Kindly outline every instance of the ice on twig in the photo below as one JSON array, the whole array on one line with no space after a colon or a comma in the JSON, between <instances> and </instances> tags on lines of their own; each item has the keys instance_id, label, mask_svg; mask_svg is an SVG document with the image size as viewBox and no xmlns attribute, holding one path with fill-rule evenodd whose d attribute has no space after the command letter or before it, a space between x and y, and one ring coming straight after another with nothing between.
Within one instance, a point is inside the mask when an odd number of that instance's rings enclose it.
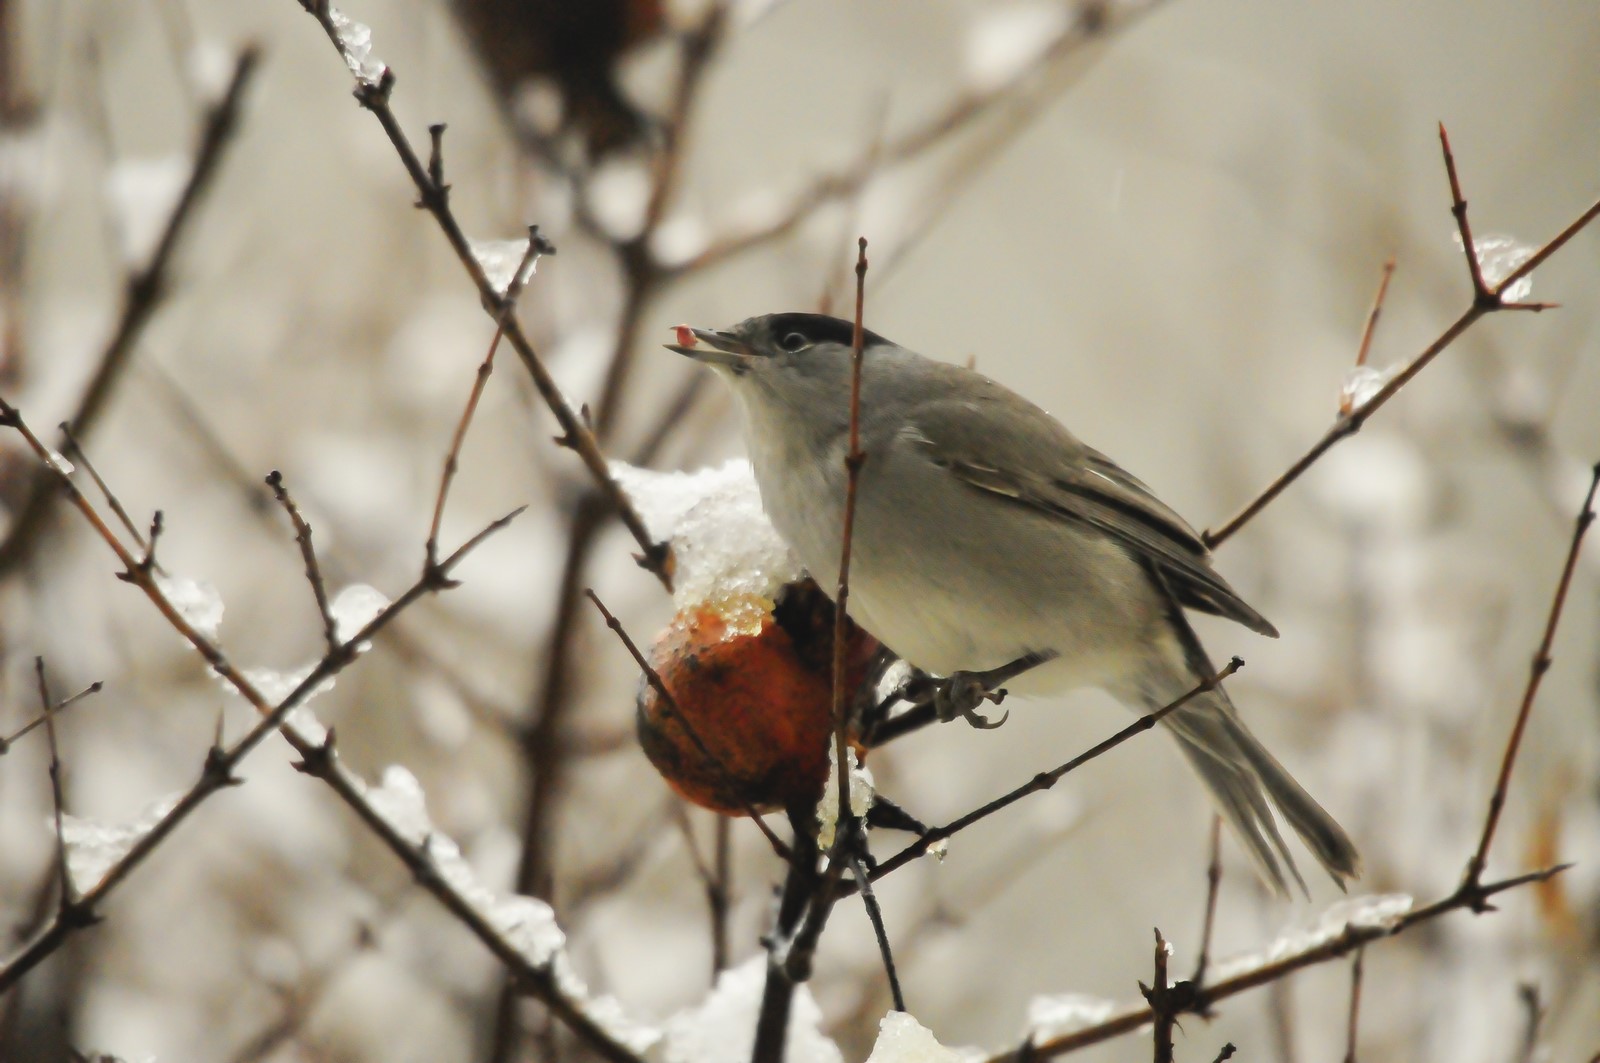
<instances>
[{"instance_id":1,"label":"ice on twig","mask_svg":"<svg viewBox=\"0 0 1600 1063\"><path fill-rule=\"evenodd\" d=\"M328 18L335 31L339 50L351 73L362 83L369 86L376 86L380 83L387 68L386 64L372 54L372 30L364 24L351 19L330 5L328 9Z\"/></svg>"},{"instance_id":2,"label":"ice on twig","mask_svg":"<svg viewBox=\"0 0 1600 1063\"><path fill-rule=\"evenodd\" d=\"M65 814L62 818L62 841L65 848L68 872L75 889L81 895L95 889L113 866L130 852L136 843L168 815L181 799L182 794L172 794L151 803L133 820L125 823L111 823Z\"/></svg>"},{"instance_id":3,"label":"ice on twig","mask_svg":"<svg viewBox=\"0 0 1600 1063\"><path fill-rule=\"evenodd\" d=\"M1310 926L1286 930L1264 949L1228 959L1216 964L1213 975L1214 981L1221 981L1333 941L1349 930L1392 930L1413 907L1413 897L1403 894L1377 894L1350 898L1332 905Z\"/></svg>"},{"instance_id":4,"label":"ice on twig","mask_svg":"<svg viewBox=\"0 0 1600 1063\"><path fill-rule=\"evenodd\" d=\"M1026 1015L1026 1034L1038 1042L1050 1040L1105 1021L1114 1013L1116 1006L1112 1001L1086 994L1073 993L1034 996L1028 1003Z\"/></svg>"},{"instance_id":5,"label":"ice on twig","mask_svg":"<svg viewBox=\"0 0 1600 1063\"><path fill-rule=\"evenodd\" d=\"M988 1057L986 1052L971 1048L950 1048L939 1043L930 1030L924 1027L909 1013L891 1011L880 1021L878 1038L866 1063L975 1063Z\"/></svg>"},{"instance_id":6,"label":"ice on twig","mask_svg":"<svg viewBox=\"0 0 1600 1063\"><path fill-rule=\"evenodd\" d=\"M469 245L474 256L482 268L492 288L501 295L507 294L513 284L525 285L535 272L540 254L536 253L527 259L527 266L523 267L528 248L528 239L507 240L471 240Z\"/></svg>"},{"instance_id":7,"label":"ice on twig","mask_svg":"<svg viewBox=\"0 0 1600 1063\"><path fill-rule=\"evenodd\" d=\"M782 586L803 576L803 568L765 516L750 464L737 458L722 466L689 473L660 473L612 461L610 471L639 512L652 536L670 542L674 559L674 603L680 610L687 607L727 608L725 619L733 623L741 618L737 611L758 606L760 600L770 601Z\"/></svg>"},{"instance_id":8,"label":"ice on twig","mask_svg":"<svg viewBox=\"0 0 1600 1063\"><path fill-rule=\"evenodd\" d=\"M712 991L699 1006L676 1013L666 1023L663 1063L745 1063L749 1058L766 978L767 956L758 955L738 966L721 972ZM821 1012L807 986L795 987L784 1058L789 1063L842 1063L843 1056L837 1046L820 1031Z\"/></svg>"},{"instance_id":9,"label":"ice on twig","mask_svg":"<svg viewBox=\"0 0 1600 1063\"><path fill-rule=\"evenodd\" d=\"M153 578L157 589L187 623L209 641L217 638L224 613L224 603L216 587L209 583L179 576L154 573Z\"/></svg>"},{"instance_id":10,"label":"ice on twig","mask_svg":"<svg viewBox=\"0 0 1600 1063\"><path fill-rule=\"evenodd\" d=\"M828 778L816 810L816 814L819 827L818 844L825 850L833 845L839 815L836 744L829 742L829 771ZM851 814L857 818L865 817L872 804L875 793L874 781L869 769L859 763L855 751L847 748L846 753L849 775L849 800Z\"/></svg>"},{"instance_id":11,"label":"ice on twig","mask_svg":"<svg viewBox=\"0 0 1600 1063\"><path fill-rule=\"evenodd\" d=\"M1036 2L1014 4L986 11L972 27L968 40L966 67L969 85L982 92L994 91L1007 84L1040 59L1061 36L1067 26L1068 4Z\"/></svg>"},{"instance_id":12,"label":"ice on twig","mask_svg":"<svg viewBox=\"0 0 1600 1063\"><path fill-rule=\"evenodd\" d=\"M111 166L105 178L104 192L120 243L124 262L135 267L147 263L153 254L177 204L191 173L192 163L186 156L174 154L152 158L136 158L121 160Z\"/></svg>"},{"instance_id":13,"label":"ice on twig","mask_svg":"<svg viewBox=\"0 0 1600 1063\"><path fill-rule=\"evenodd\" d=\"M335 637L341 642L346 642L353 637L390 605L390 599L380 591L366 584L352 584L342 589L330 603L329 610L334 621ZM357 647L358 651L364 652L368 645Z\"/></svg>"},{"instance_id":14,"label":"ice on twig","mask_svg":"<svg viewBox=\"0 0 1600 1063\"><path fill-rule=\"evenodd\" d=\"M1474 239L1474 250L1484 282L1493 289L1533 255L1534 248L1503 234L1489 234ZM1502 300L1509 302L1523 302L1532 294L1532 273L1509 285L1501 295ZM1453 238L1458 249L1463 246L1459 230Z\"/></svg>"},{"instance_id":15,"label":"ice on twig","mask_svg":"<svg viewBox=\"0 0 1600 1063\"><path fill-rule=\"evenodd\" d=\"M1363 407L1397 376L1404 366L1400 363L1381 368L1365 365L1352 367L1347 374L1341 390L1341 409L1354 411Z\"/></svg>"},{"instance_id":16,"label":"ice on twig","mask_svg":"<svg viewBox=\"0 0 1600 1063\"><path fill-rule=\"evenodd\" d=\"M64 476L69 476L75 472L75 465L63 455L53 449L47 448L48 453L47 460L55 469L58 473Z\"/></svg>"}]
</instances>

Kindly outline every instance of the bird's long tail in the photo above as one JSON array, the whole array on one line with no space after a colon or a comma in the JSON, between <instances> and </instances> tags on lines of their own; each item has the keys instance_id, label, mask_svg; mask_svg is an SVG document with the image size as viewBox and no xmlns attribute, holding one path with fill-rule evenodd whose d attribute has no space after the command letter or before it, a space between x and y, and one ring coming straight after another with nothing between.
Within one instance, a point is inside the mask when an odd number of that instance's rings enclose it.
<instances>
[{"instance_id":1,"label":"bird's long tail","mask_svg":"<svg viewBox=\"0 0 1600 1063\"><path fill-rule=\"evenodd\" d=\"M1340 886L1361 873L1360 857L1350 839L1336 821L1310 796L1247 729L1222 687L1199 695L1163 719L1212 795L1221 813L1251 856L1265 880L1281 894L1287 893L1290 876L1304 893L1306 888L1277 825L1274 807ZM1177 616L1169 667L1143 677L1127 692L1151 711L1162 708L1199 684L1202 678L1216 673L1188 623Z\"/></svg>"}]
</instances>

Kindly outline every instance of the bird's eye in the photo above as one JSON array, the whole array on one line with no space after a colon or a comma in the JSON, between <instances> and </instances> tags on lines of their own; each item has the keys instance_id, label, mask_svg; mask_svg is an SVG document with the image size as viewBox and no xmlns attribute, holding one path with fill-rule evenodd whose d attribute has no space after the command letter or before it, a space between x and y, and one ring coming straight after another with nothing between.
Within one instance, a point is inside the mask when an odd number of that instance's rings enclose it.
<instances>
[{"instance_id":1,"label":"bird's eye","mask_svg":"<svg viewBox=\"0 0 1600 1063\"><path fill-rule=\"evenodd\" d=\"M780 339L779 344L785 351L796 352L809 345L809 341L806 336L798 332L789 332Z\"/></svg>"}]
</instances>

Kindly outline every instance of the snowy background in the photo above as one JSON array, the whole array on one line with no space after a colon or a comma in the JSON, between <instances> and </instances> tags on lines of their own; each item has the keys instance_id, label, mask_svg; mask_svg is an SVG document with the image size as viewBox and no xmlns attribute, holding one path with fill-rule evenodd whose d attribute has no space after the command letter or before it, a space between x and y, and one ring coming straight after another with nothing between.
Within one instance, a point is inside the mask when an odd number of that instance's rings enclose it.
<instances>
[{"instance_id":1,"label":"snowy background","mask_svg":"<svg viewBox=\"0 0 1600 1063\"><path fill-rule=\"evenodd\" d=\"M1600 20L1587 2L1288 5L1252 0L1113 5L1107 35L1009 88L1072 15L1059 4L849 1L738 5L694 99L676 182L647 246L669 267L776 219L823 175L851 172L956 100L999 98L972 124L744 252L640 286L613 249L647 222L645 152L623 150L593 169L569 142L564 176L518 138L447 4L366 0L349 5L399 79L393 105L418 149L441 120L453 205L472 238L514 240L534 221L557 243L523 298L522 323L573 403L599 404L616 350L630 361L603 431L608 454L632 457L697 368L658 347L678 321L707 326L841 301L856 233L873 241L867 320L875 331L1016 386L1143 479L1198 527L1219 525L1331 424L1385 258L1399 260L1370 360L1380 369L1415 355L1470 303L1435 131L1448 123L1477 234L1539 244L1600 196ZM179 248L166 292L86 447L139 525L164 510L160 562L221 596L220 642L239 666L290 672L321 653L322 631L290 529L261 484L280 468L311 524L334 589L363 583L392 598L416 578L445 450L494 327L326 38L294 0L13 0L2 5L0 393L46 435L75 412L114 324L127 272L143 261L187 167L199 118L246 40L264 51L216 179ZM1452 891L1470 854L1600 436L1600 237L1587 232L1537 272L1532 294L1563 309L1486 320L1218 553L1219 568L1284 634L1273 642L1221 623L1201 627L1214 656L1247 659L1230 690L1255 730L1352 833L1367 862L1359 892L1434 899ZM503 351L464 451L442 538L447 549L516 505L530 510L460 566L461 586L413 608L313 705L354 772L426 792L428 814L486 889L511 891L521 871L555 908L572 973L642 1024L680 1031L673 1053L730 1060L749 972L712 1001L707 906L672 795L640 753L631 728L637 670L585 601L558 620L569 533L589 483L515 359ZM0 1059L63 1059L67 1047L156 1060L481 1060L492 1052L501 967L274 738L103 905L104 918L0 999ZM1135 1002L1159 925L1186 975L1198 950L1210 821L1203 794L1163 737L1133 742L885 882L881 892L911 1011L943 1044L1014 1047L1042 995ZM1581 563L1490 863L1491 877L1574 860L1563 878L1368 948L1359 1047L1362 1060L1586 1059L1600 1047L1600 550ZM59 719L67 812L102 826L129 823L194 780L220 719L231 738L254 719L115 571L113 558L74 513L62 505L0 588L4 736L37 714L32 660L44 656L55 693L106 684ZM1068 758L1128 721L1106 697L1088 692L1059 703L1019 703L998 732L936 727L872 758L879 787L928 822L942 822ZM1343 1059L1349 967L1340 962L1225 1002L1216 1021L1184 1020L1177 1058L1205 1062L1232 1040L1245 1060ZM54 841L44 733L35 730L0 757L0 962L51 913ZM889 998L859 903L845 902L828 930L812 985L822 1031L849 1061L868 1056ZM1309 904L1267 898L1228 839L1213 956L1260 952L1340 899L1323 881ZM593 585L641 641L667 624L674 606L610 524L582 557L576 586ZM753 826L733 824L731 962L757 957L781 868ZM726 395L707 385L671 425L650 466L691 470L741 453ZM659 112L678 69L675 34L703 5L667 4L666 29L625 56L625 91ZM12 432L0 438L0 496L14 510L33 464ZM1079 1054L1094 1061L1148 1058L1149 1036L1131 1035ZM547 129L556 91L547 83L509 110ZM557 1058L536 1007L521 1058ZM532 801L546 811L531 872L522 855ZM712 817L689 809L688 832L709 853ZM1529 1055L1527 984L1544 1014Z\"/></svg>"}]
</instances>

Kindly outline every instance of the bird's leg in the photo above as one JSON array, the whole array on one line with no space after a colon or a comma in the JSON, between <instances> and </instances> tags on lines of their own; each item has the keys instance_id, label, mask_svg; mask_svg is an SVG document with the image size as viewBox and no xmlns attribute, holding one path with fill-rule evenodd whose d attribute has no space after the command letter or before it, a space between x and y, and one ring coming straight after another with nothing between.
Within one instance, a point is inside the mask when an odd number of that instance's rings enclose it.
<instances>
[{"instance_id":1,"label":"bird's leg","mask_svg":"<svg viewBox=\"0 0 1600 1063\"><path fill-rule=\"evenodd\" d=\"M959 716L978 729L991 729L1001 726L1009 716L1008 712L993 722L977 712L977 707L987 700L999 704L1007 694L1000 685L1056 657L1056 651L1029 652L1008 663L986 671L958 671L941 680L934 681L933 704L939 720L947 722Z\"/></svg>"}]
</instances>

